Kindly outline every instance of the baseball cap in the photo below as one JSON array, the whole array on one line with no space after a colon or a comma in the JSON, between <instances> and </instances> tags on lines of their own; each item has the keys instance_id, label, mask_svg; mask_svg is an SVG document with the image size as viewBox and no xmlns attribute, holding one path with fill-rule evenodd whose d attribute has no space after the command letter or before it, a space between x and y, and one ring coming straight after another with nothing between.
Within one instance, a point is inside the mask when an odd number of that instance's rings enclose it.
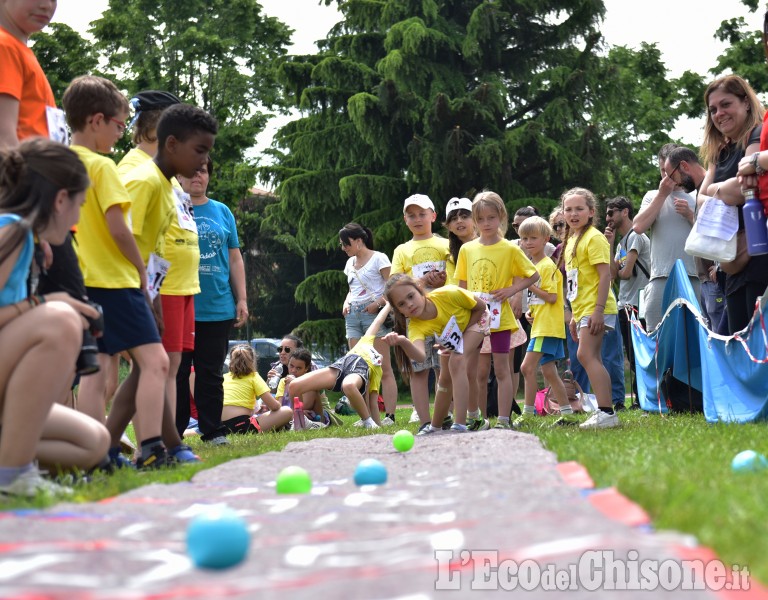
<instances>
[{"instance_id":1,"label":"baseball cap","mask_svg":"<svg viewBox=\"0 0 768 600\"><path fill-rule=\"evenodd\" d=\"M176 104L180 104L181 100L176 96L169 92L157 90L146 90L136 94L130 101L131 106L138 112L163 109Z\"/></svg>"},{"instance_id":2,"label":"baseball cap","mask_svg":"<svg viewBox=\"0 0 768 600\"><path fill-rule=\"evenodd\" d=\"M434 205L430 198L423 194L414 194L405 199L403 207L403 211L404 215L408 206L415 205L420 207L424 209L430 209L434 211Z\"/></svg>"},{"instance_id":3,"label":"baseball cap","mask_svg":"<svg viewBox=\"0 0 768 600\"><path fill-rule=\"evenodd\" d=\"M472 202L468 198L464 197L460 198L455 197L450 199L446 206L446 220L450 218L451 213L461 209L469 211L471 214L472 208Z\"/></svg>"}]
</instances>

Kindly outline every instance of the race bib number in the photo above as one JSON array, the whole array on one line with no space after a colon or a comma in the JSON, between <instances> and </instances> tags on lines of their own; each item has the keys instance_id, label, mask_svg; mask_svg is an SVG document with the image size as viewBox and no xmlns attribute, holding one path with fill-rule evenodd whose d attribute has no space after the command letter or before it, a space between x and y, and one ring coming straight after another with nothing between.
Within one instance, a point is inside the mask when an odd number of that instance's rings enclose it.
<instances>
[{"instance_id":1,"label":"race bib number","mask_svg":"<svg viewBox=\"0 0 768 600\"><path fill-rule=\"evenodd\" d=\"M457 323L455 316L452 316L449 320L440 336L438 336L438 341L440 345L447 349L459 354L463 354L463 334Z\"/></svg>"},{"instance_id":2,"label":"race bib number","mask_svg":"<svg viewBox=\"0 0 768 600\"><path fill-rule=\"evenodd\" d=\"M571 302L577 298L578 286L578 273L577 269L572 269L567 272L567 299Z\"/></svg>"},{"instance_id":3,"label":"race bib number","mask_svg":"<svg viewBox=\"0 0 768 600\"><path fill-rule=\"evenodd\" d=\"M173 188L176 199L176 206L178 222L181 228L198 234L197 226L192 213L192 204L189 194L175 188Z\"/></svg>"},{"instance_id":4,"label":"race bib number","mask_svg":"<svg viewBox=\"0 0 768 600\"><path fill-rule=\"evenodd\" d=\"M49 137L52 140L67 145L69 144L69 138L65 115L63 110L53 107L48 106L46 109L46 115Z\"/></svg>"},{"instance_id":5,"label":"race bib number","mask_svg":"<svg viewBox=\"0 0 768 600\"><path fill-rule=\"evenodd\" d=\"M148 294L153 301L157 296L170 268L170 262L151 252L147 266L148 286Z\"/></svg>"},{"instance_id":6,"label":"race bib number","mask_svg":"<svg viewBox=\"0 0 768 600\"><path fill-rule=\"evenodd\" d=\"M496 301L490 293L478 293L477 295L483 300L485 301L488 306L490 316L489 329L497 329L500 327L501 311L502 305L500 301Z\"/></svg>"},{"instance_id":7,"label":"race bib number","mask_svg":"<svg viewBox=\"0 0 768 600\"><path fill-rule=\"evenodd\" d=\"M421 278L426 274L433 271L446 271L446 261L430 261L432 262L420 263L412 266L412 271L413 277L417 279Z\"/></svg>"},{"instance_id":8,"label":"race bib number","mask_svg":"<svg viewBox=\"0 0 768 600\"><path fill-rule=\"evenodd\" d=\"M533 292L529 287L526 291L527 294L528 306L543 305L545 304L545 301ZM540 277L535 284L533 284L540 288L541 282Z\"/></svg>"},{"instance_id":9,"label":"race bib number","mask_svg":"<svg viewBox=\"0 0 768 600\"><path fill-rule=\"evenodd\" d=\"M369 352L369 356L373 365L382 366L382 355L372 347L368 350Z\"/></svg>"}]
</instances>

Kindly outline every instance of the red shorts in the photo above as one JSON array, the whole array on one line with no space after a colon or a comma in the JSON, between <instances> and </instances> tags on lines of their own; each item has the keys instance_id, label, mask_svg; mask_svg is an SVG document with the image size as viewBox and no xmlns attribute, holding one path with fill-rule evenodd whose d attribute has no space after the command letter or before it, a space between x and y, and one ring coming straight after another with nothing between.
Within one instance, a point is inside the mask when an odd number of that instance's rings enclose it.
<instances>
[{"instance_id":1,"label":"red shorts","mask_svg":"<svg viewBox=\"0 0 768 600\"><path fill-rule=\"evenodd\" d=\"M165 329L162 338L163 347L168 352L185 352L194 350L194 333L195 329L194 296L173 296L161 294L161 299Z\"/></svg>"}]
</instances>

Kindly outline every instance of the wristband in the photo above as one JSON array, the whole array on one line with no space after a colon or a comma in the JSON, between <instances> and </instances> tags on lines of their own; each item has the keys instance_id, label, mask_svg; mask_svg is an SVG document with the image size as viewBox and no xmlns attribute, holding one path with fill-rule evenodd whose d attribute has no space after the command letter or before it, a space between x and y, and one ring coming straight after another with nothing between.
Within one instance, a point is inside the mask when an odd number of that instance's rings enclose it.
<instances>
[{"instance_id":1,"label":"wristband","mask_svg":"<svg viewBox=\"0 0 768 600\"><path fill-rule=\"evenodd\" d=\"M754 168L757 175L759 176L765 174L766 170L760 166L759 161L760 156L760 152L755 152L752 156L750 161Z\"/></svg>"}]
</instances>

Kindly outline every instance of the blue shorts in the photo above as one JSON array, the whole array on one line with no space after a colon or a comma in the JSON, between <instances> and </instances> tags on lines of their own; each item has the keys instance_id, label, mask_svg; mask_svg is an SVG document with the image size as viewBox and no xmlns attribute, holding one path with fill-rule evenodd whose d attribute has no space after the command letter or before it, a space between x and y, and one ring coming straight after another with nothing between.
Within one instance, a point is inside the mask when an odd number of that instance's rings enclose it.
<instances>
[{"instance_id":1,"label":"blue shorts","mask_svg":"<svg viewBox=\"0 0 768 600\"><path fill-rule=\"evenodd\" d=\"M565 358L564 347L564 340L559 338L549 337L540 337L532 338L529 343L527 348L527 352L534 352L541 353L541 357L540 364L544 364Z\"/></svg>"},{"instance_id":2,"label":"blue shorts","mask_svg":"<svg viewBox=\"0 0 768 600\"><path fill-rule=\"evenodd\" d=\"M161 342L154 316L141 289L111 289L86 287L89 299L101 305L103 310L104 318L104 333L102 337L96 338L99 352L113 355L126 350L149 344Z\"/></svg>"},{"instance_id":3,"label":"blue shorts","mask_svg":"<svg viewBox=\"0 0 768 600\"><path fill-rule=\"evenodd\" d=\"M366 312L365 308L369 305L363 303L359 304L351 304L349 312L345 317L346 339L358 339L362 338L378 315L378 313L373 314ZM379 338L382 337L391 331L391 330L382 324L375 336Z\"/></svg>"}]
</instances>

